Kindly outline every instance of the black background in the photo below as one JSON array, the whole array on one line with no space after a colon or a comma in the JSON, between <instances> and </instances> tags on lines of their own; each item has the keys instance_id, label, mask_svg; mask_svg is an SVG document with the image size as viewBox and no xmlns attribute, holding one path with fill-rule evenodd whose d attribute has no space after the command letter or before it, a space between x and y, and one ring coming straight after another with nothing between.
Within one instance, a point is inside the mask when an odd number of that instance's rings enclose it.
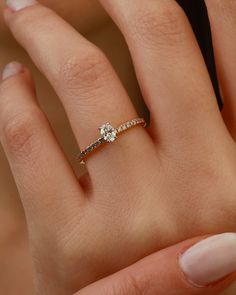
<instances>
[{"instance_id":1,"label":"black background","mask_svg":"<svg viewBox=\"0 0 236 295\"><path fill-rule=\"evenodd\" d=\"M211 77L212 83L214 87L216 95L220 108L222 108L222 101L220 95L219 88L217 80L215 64L214 57L210 25L206 7L204 0L176 0L184 10L188 17L192 26L194 32L196 36L203 55L209 72Z\"/></svg>"}]
</instances>

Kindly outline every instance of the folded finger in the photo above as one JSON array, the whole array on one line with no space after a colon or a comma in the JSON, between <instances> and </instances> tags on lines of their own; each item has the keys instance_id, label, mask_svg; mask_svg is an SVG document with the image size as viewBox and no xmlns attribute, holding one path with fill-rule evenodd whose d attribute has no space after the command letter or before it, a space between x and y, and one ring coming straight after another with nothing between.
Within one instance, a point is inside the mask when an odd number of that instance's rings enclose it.
<instances>
[{"instance_id":1,"label":"folded finger","mask_svg":"<svg viewBox=\"0 0 236 295\"><path fill-rule=\"evenodd\" d=\"M0 136L3 147L9 161L26 213L28 225L31 231L39 235L39 233L51 236L56 226L63 228L59 223L64 224L75 212L76 207L79 215L79 206L83 201L83 194L82 189L79 185L77 179L56 140L48 122L37 102L32 78L28 70L20 64L14 62L8 65L3 72L3 80L0 86Z\"/></svg>"}]
</instances>

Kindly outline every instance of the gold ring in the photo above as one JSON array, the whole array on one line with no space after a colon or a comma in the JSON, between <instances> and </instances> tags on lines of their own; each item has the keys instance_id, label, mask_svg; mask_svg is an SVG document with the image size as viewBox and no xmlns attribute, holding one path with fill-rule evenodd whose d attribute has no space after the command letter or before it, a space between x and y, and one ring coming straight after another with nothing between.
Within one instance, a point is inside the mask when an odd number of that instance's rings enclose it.
<instances>
[{"instance_id":1,"label":"gold ring","mask_svg":"<svg viewBox=\"0 0 236 295\"><path fill-rule=\"evenodd\" d=\"M80 163L84 164L84 159L91 153L100 146L105 143L111 143L115 141L117 139L119 134L124 132L129 129L139 125L143 126L145 128L147 124L143 118L136 118L134 119L126 122L120 125L119 127L115 128L109 123L106 123L99 127L99 131L101 135L97 140L92 143L87 147L83 150L81 152L79 155L78 159Z\"/></svg>"}]
</instances>

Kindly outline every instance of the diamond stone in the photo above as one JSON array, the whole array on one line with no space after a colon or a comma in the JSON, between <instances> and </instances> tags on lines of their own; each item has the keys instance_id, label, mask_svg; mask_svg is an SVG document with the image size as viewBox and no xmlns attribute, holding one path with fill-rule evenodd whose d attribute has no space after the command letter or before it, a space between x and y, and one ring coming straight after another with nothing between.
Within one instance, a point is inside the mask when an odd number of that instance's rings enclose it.
<instances>
[{"instance_id":1,"label":"diamond stone","mask_svg":"<svg viewBox=\"0 0 236 295\"><path fill-rule=\"evenodd\" d=\"M116 140L117 138L117 130L109 123L105 123L107 124L102 125L99 129L101 135L104 139L104 140L108 142L112 142Z\"/></svg>"}]
</instances>

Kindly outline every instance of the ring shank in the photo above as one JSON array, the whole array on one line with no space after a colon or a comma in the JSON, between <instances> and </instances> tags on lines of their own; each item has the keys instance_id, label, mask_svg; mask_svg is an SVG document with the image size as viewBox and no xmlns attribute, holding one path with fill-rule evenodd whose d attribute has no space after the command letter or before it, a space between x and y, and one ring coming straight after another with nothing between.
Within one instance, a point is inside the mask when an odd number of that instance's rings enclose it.
<instances>
[{"instance_id":1,"label":"ring shank","mask_svg":"<svg viewBox=\"0 0 236 295\"><path fill-rule=\"evenodd\" d=\"M105 143L107 143L107 142L103 137L99 137L99 138L88 146L79 154L78 161L82 164L84 164L84 159L91 153L96 149ZM144 127L144 128L146 127L146 123L144 119L142 118L136 118L122 124L115 129L117 133L117 135L122 133L136 126L140 125Z\"/></svg>"}]
</instances>

